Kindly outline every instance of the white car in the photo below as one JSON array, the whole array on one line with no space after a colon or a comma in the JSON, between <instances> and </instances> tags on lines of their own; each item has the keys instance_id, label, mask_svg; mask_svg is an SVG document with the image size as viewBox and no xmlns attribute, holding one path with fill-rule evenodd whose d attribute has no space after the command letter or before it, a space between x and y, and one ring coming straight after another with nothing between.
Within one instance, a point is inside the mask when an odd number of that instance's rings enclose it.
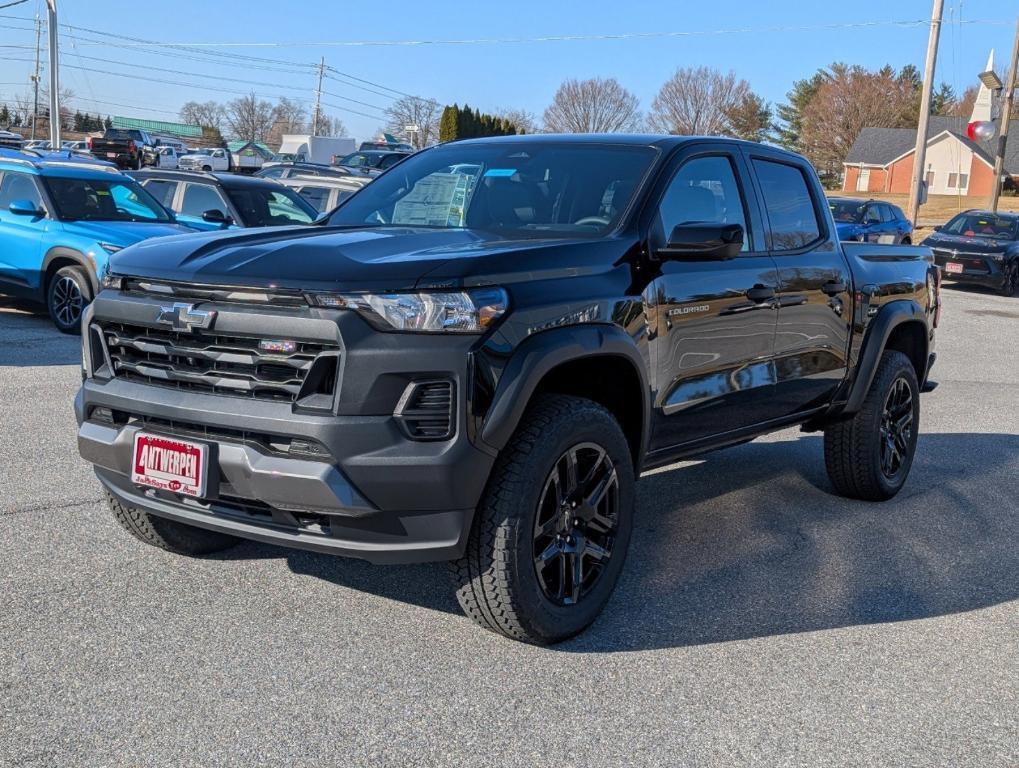
<instances>
[{"instance_id":1,"label":"white car","mask_svg":"<svg viewBox=\"0 0 1019 768\"><path fill-rule=\"evenodd\" d=\"M194 153L185 154L179 158L176 167L181 170L200 171L229 171L231 165L230 156L227 150L222 148L213 148L211 149L201 149Z\"/></svg>"},{"instance_id":2,"label":"white car","mask_svg":"<svg viewBox=\"0 0 1019 768\"><path fill-rule=\"evenodd\" d=\"M184 152L172 146L164 145L157 148L156 159L156 163L153 167L161 169L177 169L181 158L185 156Z\"/></svg>"}]
</instances>

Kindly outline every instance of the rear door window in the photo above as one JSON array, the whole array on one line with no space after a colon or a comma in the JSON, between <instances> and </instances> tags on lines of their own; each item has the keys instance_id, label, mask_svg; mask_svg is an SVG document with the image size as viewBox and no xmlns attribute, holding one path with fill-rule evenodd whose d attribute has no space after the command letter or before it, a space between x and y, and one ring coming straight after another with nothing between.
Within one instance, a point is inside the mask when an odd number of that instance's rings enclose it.
<instances>
[{"instance_id":1,"label":"rear door window","mask_svg":"<svg viewBox=\"0 0 1019 768\"><path fill-rule=\"evenodd\" d=\"M766 212L770 223L769 244L772 251L798 250L820 241L822 229L818 219L816 206L803 170L794 165L754 157L753 163L764 201Z\"/></svg>"},{"instance_id":2,"label":"rear door window","mask_svg":"<svg viewBox=\"0 0 1019 768\"><path fill-rule=\"evenodd\" d=\"M310 203L319 211L323 211L327 203L329 195L329 189L322 187L305 186L299 189L299 193L304 199Z\"/></svg>"}]
</instances>

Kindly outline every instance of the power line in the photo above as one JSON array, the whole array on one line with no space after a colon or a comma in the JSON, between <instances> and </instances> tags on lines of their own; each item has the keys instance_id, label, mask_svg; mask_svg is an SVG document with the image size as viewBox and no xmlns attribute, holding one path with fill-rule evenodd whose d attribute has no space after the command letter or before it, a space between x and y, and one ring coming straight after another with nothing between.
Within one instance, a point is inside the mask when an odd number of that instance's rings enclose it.
<instances>
[{"instance_id":1,"label":"power line","mask_svg":"<svg viewBox=\"0 0 1019 768\"><path fill-rule=\"evenodd\" d=\"M258 48L330 47L402 47L448 45L479 45L593 41L638 40L644 39L702 37L729 35L770 34L789 32L811 32L888 27L912 28L929 26L931 21L924 19L904 19L849 22L809 25L780 25L765 27L723 28L711 30L691 30L567 35L551 35L528 37L397 40L331 40L276 42L259 41L243 42L228 41L221 42L191 41L184 43L157 43L138 40L138 44L186 49L251 47ZM995 19L958 20L958 24L999 26L1012 24L1013 22ZM128 41L138 39L117 35ZM126 41L125 46L133 47L134 43Z\"/></svg>"}]
</instances>

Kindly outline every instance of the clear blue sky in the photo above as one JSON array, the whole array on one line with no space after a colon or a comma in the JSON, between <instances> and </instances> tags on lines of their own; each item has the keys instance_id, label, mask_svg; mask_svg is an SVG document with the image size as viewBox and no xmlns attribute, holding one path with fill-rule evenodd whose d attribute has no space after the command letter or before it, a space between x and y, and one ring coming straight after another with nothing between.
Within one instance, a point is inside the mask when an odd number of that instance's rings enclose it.
<instances>
[{"instance_id":1,"label":"clear blue sky","mask_svg":"<svg viewBox=\"0 0 1019 768\"><path fill-rule=\"evenodd\" d=\"M792 82L837 59L873 67L912 63L922 68L927 38L926 26L883 26L802 30L773 28L929 19L931 0L895 0L883 3L734 0L714 2L679 0L558 0L369 2L234 0L178 0L162 4L125 3L121 0L58 0L64 24L172 43L273 43L279 47L207 47L212 56L160 55L87 32L61 30L64 68L61 82L76 93L76 108L170 120L185 100L231 99L250 89L270 99L282 94L311 101L316 81L312 71L271 71L272 65L213 58L216 52L261 57L301 64L316 63L321 55L331 67L386 88L359 83L377 94L334 80L325 81L327 113L341 117L356 138L368 137L384 122L378 115L394 95L389 89L492 110L502 107L522 107L540 116L562 79L569 77L613 76L639 96L645 111L662 82L679 66L706 65L735 72L771 103L782 101ZM937 76L961 92L983 68L989 48L995 48L999 73L1011 49L1018 0L946 0L946 21L991 20L998 24L947 24L942 33ZM752 31L682 37L454 45L356 46L334 44L357 41L421 41L630 33L701 32L736 29ZM0 47L0 101L27 90L32 48ZM30 23L9 17L32 17L42 0L30 0L0 12L0 46L35 45ZM164 82L146 82L99 73L96 68L148 77ZM266 86L232 82L227 79L261 81ZM210 86L232 92L205 91L194 85ZM135 63L133 67L83 57ZM204 76L175 75L171 72L195 72Z\"/></svg>"}]
</instances>

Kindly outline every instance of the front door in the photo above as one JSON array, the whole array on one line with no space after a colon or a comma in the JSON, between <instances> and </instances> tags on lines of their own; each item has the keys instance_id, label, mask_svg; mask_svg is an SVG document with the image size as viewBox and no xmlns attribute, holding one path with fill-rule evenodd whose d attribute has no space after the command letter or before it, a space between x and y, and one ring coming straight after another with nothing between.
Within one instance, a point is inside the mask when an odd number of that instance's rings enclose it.
<instances>
[{"instance_id":1,"label":"front door","mask_svg":"<svg viewBox=\"0 0 1019 768\"><path fill-rule=\"evenodd\" d=\"M41 285L41 245L46 222L39 217L12 213L9 206L16 201L27 201L41 208L43 204L40 192L33 177L17 171L6 171L0 174L0 272L0 293L35 296Z\"/></svg>"},{"instance_id":2,"label":"front door","mask_svg":"<svg viewBox=\"0 0 1019 768\"><path fill-rule=\"evenodd\" d=\"M852 276L833 228L822 191L805 165L785 154L771 153L762 148L747 152L747 160L755 175L761 206L767 218L770 248L779 274L778 323L775 344L777 404L785 417L827 406L847 374L852 315Z\"/></svg>"},{"instance_id":3,"label":"front door","mask_svg":"<svg viewBox=\"0 0 1019 768\"><path fill-rule=\"evenodd\" d=\"M655 367L655 397L650 450L666 455L683 445L715 437L771 419L774 377L773 356L777 313L773 310L779 277L773 260L764 247L763 228L756 206L747 206L746 165L732 145L699 144L686 149L674 163L659 194L658 203L647 222L649 252L653 255L676 225L697 222L742 225L745 236L742 256L727 261L661 260L659 276L650 283L645 294L652 328L651 352Z\"/></svg>"}]
</instances>

